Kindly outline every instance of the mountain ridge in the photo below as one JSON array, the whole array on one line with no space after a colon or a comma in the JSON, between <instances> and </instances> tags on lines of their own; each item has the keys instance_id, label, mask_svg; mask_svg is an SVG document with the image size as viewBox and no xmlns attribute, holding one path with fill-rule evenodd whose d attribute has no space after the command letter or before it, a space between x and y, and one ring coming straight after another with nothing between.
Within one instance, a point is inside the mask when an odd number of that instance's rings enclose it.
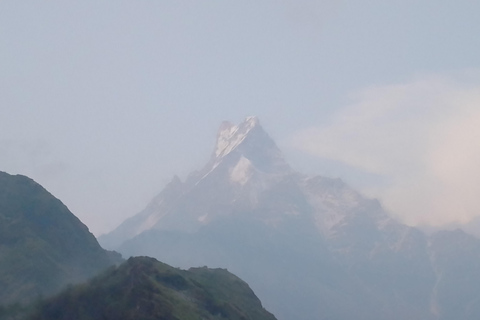
<instances>
[{"instance_id":1,"label":"mountain ridge","mask_svg":"<svg viewBox=\"0 0 480 320\"><path fill-rule=\"evenodd\" d=\"M109 236L98 238L103 243L117 235L116 248L126 255L151 255L177 267L204 265L226 267L247 281L265 304L280 319L294 318L303 320L339 318L373 319L450 320L455 312L460 319L469 319L472 308L468 306L478 298L474 290L464 296L465 302L454 304L448 302L448 289L460 290L461 281L450 275L448 279L441 278L444 271L464 269L451 265L452 253L443 253L440 246L431 245L449 237L452 247L460 246L463 240L461 234L440 234L437 238L428 236L418 229L401 224L386 213L377 200L366 198L339 179L305 175L291 169L275 143L261 127L257 118L251 116L237 126L224 122L220 127L212 157L202 170L193 173L183 182L175 179L139 214L127 221ZM140 232L125 232L149 220L154 222ZM473 248L480 244L480 239L466 238ZM476 264L480 257L474 256L470 262ZM445 255L447 259L433 259Z\"/></svg>"},{"instance_id":2,"label":"mountain ridge","mask_svg":"<svg viewBox=\"0 0 480 320\"><path fill-rule=\"evenodd\" d=\"M27 319L32 320L67 320L120 319L124 320L133 319L155 319L188 320L201 319L210 320L221 319L240 320L244 319L259 320L276 320L274 316L263 308L260 302L254 293L244 281L224 269L194 268L187 270L180 270L148 257L138 257L129 259L121 265L107 270L84 284L69 288L57 295L41 303Z\"/></svg>"},{"instance_id":3,"label":"mountain ridge","mask_svg":"<svg viewBox=\"0 0 480 320\"><path fill-rule=\"evenodd\" d=\"M108 266L120 261L120 257L101 248L94 236L82 222L68 210L65 205L32 179L21 175L11 175L0 171L0 285L3 289L0 293L0 304L7 304L17 302L28 302L38 297L53 294L67 284L82 281Z\"/></svg>"},{"instance_id":4,"label":"mountain ridge","mask_svg":"<svg viewBox=\"0 0 480 320\"><path fill-rule=\"evenodd\" d=\"M201 170L191 173L183 183L176 175L166 186L163 191L152 200L145 209L136 216L128 219L113 231L108 234L99 236L99 240L105 248L114 248L123 241L118 235L125 234L135 236L148 229L155 227L159 220L169 213L170 206L178 201L193 189L198 189L204 184L208 184L211 179L210 175L220 172L220 174L227 174L230 178L222 183L234 182L243 187L253 177L260 175L269 175L273 177L277 175L284 176L286 172L293 173L293 171L285 161L274 141L266 134L261 126L257 117L248 117L240 125L236 126L229 122L223 122L217 134L217 138L214 150L209 161ZM237 165L233 169L229 168L234 161ZM136 225L134 229L127 230L129 225ZM273 173L270 168L275 168ZM207 199L213 196L207 195Z\"/></svg>"}]
</instances>

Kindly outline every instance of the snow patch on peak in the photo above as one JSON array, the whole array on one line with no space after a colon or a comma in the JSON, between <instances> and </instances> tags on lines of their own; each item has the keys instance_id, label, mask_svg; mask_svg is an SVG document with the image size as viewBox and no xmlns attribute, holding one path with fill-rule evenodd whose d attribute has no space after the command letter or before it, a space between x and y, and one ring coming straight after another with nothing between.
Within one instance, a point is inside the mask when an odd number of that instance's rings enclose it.
<instances>
[{"instance_id":1,"label":"snow patch on peak","mask_svg":"<svg viewBox=\"0 0 480 320\"><path fill-rule=\"evenodd\" d=\"M230 174L230 180L233 182L239 183L241 185L245 185L248 181L252 175L254 169L252 163L246 158L242 156L236 165L232 170Z\"/></svg>"},{"instance_id":2,"label":"snow patch on peak","mask_svg":"<svg viewBox=\"0 0 480 320\"><path fill-rule=\"evenodd\" d=\"M259 124L259 122L258 117L254 116L250 116L245 119L243 124L247 125L251 128L252 128Z\"/></svg>"},{"instance_id":3,"label":"snow patch on peak","mask_svg":"<svg viewBox=\"0 0 480 320\"><path fill-rule=\"evenodd\" d=\"M231 151L232 148L228 148L232 145L231 144L236 142L237 141L232 141L234 137L236 132L238 131L239 127L234 125L228 126L223 125L227 123L223 123L221 127L218 134L217 143L215 154L216 158L224 155Z\"/></svg>"},{"instance_id":4,"label":"snow patch on peak","mask_svg":"<svg viewBox=\"0 0 480 320\"><path fill-rule=\"evenodd\" d=\"M258 117L252 116L246 118L240 125L236 126L231 123L226 121L222 123L218 132L216 148L215 153L216 158L222 157L228 154L238 146L246 137L251 130L259 124Z\"/></svg>"}]
</instances>

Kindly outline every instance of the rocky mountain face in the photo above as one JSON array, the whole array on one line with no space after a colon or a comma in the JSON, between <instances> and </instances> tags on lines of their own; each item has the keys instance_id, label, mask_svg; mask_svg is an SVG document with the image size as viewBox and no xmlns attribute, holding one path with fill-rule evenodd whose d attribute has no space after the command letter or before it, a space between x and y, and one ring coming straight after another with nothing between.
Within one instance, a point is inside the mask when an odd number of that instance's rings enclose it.
<instances>
[{"instance_id":1,"label":"rocky mountain face","mask_svg":"<svg viewBox=\"0 0 480 320\"><path fill-rule=\"evenodd\" d=\"M378 201L365 198L340 180L317 176L307 176L294 171L286 162L275 143L262 128L257 118L251 117L238 125L225 122L220 127L215 148L210 160L203 169L193 173L183 183L176 176L143 211L127 220L110 234L98 238L105 247L118 250L125 255L150 255L175 266L184 267L208 265L227 268L248 282L269 310L282 320L293 319L398 319L423 320L472 319L480 317L480 310L477 306L480 290L477 283L480 258L480 241L459 231L441 232L429 237L420 230L399 223L385 213Z\"/></svg>"},{"instance_id":2,"label":"rocky mountain face","mask_svg":"<svg viewBox=\"0 0 480 320\"><path fill-rule=\"evenodd\" d=\"M50 295L58 291L67 284L82 281L113 264L120 261L120 255L102 249L95 238L84 224L74 216L62 202L53 196L41 186L27 177L0 172L0 305L4 305L19 302L28 302L39 297Z\"/></svg>"},{"instance_id":3,"label":"rocky mountain face","mask_svg":"<svg viewBox=\"0 0 480 320\"><path fill-rule=\"evenodd\" d=\"M258 320L275 320L274 316L265 310L256 296L246 283L224 269L193 268L187 271L174 268L148 257L129 258L129 260L117 268L111 268L85 284L69 288L58 295L42 303L28 319L33 320L95 320L99 319L110 320L127 320L131 319L158 320L179 320L198 319L213 320L218 319L241 320L245 319Z\"/></svg>"}]
</instances>

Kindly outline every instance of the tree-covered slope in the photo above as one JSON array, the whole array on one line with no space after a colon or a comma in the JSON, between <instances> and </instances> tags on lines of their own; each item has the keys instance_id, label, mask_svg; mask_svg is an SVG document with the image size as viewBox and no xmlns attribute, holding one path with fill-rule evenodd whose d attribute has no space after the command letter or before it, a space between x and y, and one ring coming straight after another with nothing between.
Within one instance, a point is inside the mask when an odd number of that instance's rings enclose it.
<instances>
[{"instance_id":1,"label":"tree-covered slope","mask_svg":"<svg viewBox=\"0 0 480 320\"><path fill-rule=\"evenodd\" d=\"M33 320L92 320L96 319L113 320L141 319L148 320L160 319L177 320L215 319L246 320L275 320L274 316L265 310L256 296L246 283L224 269L195 268L187 271L174 268L148 257L131 258L119 267L113 267L84 284L71 287L40 305L35 313L28 319Z\"/></svg>"},{"instance_id":2,"label":"tree-covered slope","mask_svg":"<svg viewBox=\"0 0 480 320\"><path fill-rule=\"evenodd\" d=\"M10 304L16 302L27 302L38 297L45 296L55 293L69 283L74 283L85 280L111 265L116 258L110 253L101 248L95 238L81 221L71 213L63 203L30 178L19 175L10 175L0 171L0 305Z\"/></svg>"}]
</instances>

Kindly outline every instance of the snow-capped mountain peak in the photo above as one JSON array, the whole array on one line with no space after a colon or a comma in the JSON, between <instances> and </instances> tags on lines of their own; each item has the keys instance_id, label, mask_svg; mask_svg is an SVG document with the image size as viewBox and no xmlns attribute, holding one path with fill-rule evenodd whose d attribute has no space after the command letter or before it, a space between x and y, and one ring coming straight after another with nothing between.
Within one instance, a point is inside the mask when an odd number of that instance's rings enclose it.
<instances>
[{"instance_id":1,"label":"snow-capped mountain peak","mask_svg":"<svg viewBox=\"0 0 480 320\"><path fill-rule=\"evenodd\" d=\"M462 234L447 232L429 237L416 228L404 225L391 218L376 200L366 198L339 179L319 176L306 176L291 169L273 140L261 127L257 118L249 117L238 125L227 122L222 123L210 161L200 170L193 173L183 182L176 178L140 213L126 221L114 231L101 239L102 245L118 250L125 255L151 255L183 268L195 265L207 265L235 269L257 288L266 300L283 319L343 319L396 320L405 319L420 320L480 319L479 297L480 275L479 268L473 268L480 264L480 241Z\"/></svg>"},{"instance_id":2,"label":"snow-capped mountain peak","mask_svg":"<svg viewBox=\"0 0 480 320\"><path fill-rule=\"evenodd\" d=\"M263 129L257 117L251 116L245 119L241 124L235 125L227 121L223 122L218 131L216 145L210 161L204 169L204 177L208 175L222 163L232 169L236 166L243 167L247 162L253 168L259 172L272 173L292 173L291 169L283 157L282 153L268 134ZM242 163L237 163L242 160Z\"/></svg>"},{"instance_id":3,"label":"snow-capped mountain peak","mask_svg":"<svg viewBox=\"0 0 480 320\"><path fill-rule=\"evenodd\" d=\"M217 137L217 141L215 150L214 155L218 158L222 157L228 154L238 146L247 136L251 130L259 125L259 121L257 117L251 116L245 119L242 123L237 126L227 121L223 122L219 130Z\"/></svg>"}]
</instances>

